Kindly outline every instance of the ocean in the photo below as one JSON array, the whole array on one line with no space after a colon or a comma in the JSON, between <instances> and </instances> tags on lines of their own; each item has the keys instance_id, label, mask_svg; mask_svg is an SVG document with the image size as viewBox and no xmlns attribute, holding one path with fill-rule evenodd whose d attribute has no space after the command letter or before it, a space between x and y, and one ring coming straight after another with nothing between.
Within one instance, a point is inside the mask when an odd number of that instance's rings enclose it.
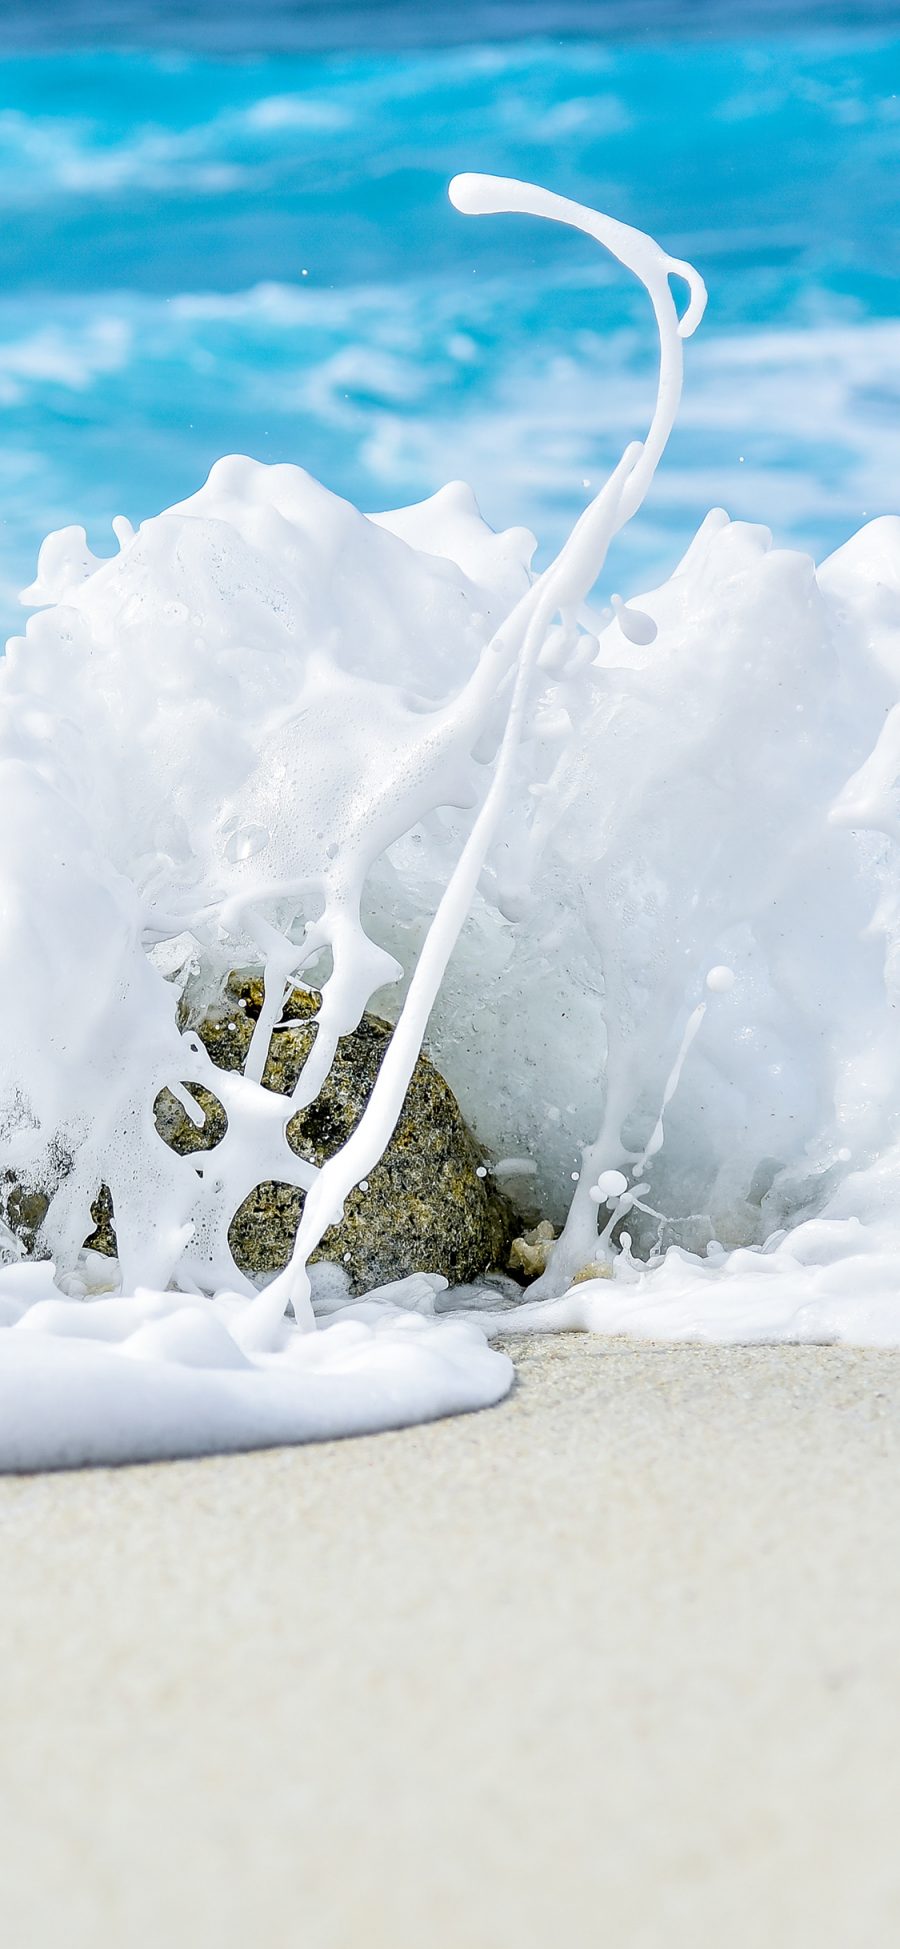
<instances>
[{"instance_id":1,"label":"ocean","mask_svg":"<svg viewBox=\"0 0 900 1949\"><path fill-rule=\"evenodd\" d=\"M688 349L684 406L660 480L610 560L610 586L634 593L670 572L708 506L772 525L779 539L823 556L868 517L897 507L900 412L900 10L894 6L608 5L581 0L440 7L333 5L194 6L184 21L173 6L7 5L0 29L0 613L4 635L22 625L17 599L47 530L81 522L96 553L113 553L112 515L139 520L193 491L222 452L297 462L367 510L418 500L456 476L469 480L490 523L531 526L545 560L627 441L647 427L657 351L646 295L584 237L525 218L466 221L448 204L445 185L455 171L478 169L530 178L642 227L698 267L710 286L709 314Z\"/></svg>"}]
</instances>

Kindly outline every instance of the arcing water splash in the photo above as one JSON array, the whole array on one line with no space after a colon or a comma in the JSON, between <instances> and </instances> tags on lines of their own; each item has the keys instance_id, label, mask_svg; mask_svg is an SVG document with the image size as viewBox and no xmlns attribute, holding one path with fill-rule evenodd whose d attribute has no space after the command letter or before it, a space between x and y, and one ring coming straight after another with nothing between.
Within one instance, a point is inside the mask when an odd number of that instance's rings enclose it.
<instances>
[{"instance_id":1,"label":"arcing water splash","mask_svg":"<svg viewBox=\"0 0 900 1949\"><path fill-rule=\"evenodd\" d=\"M464 213L477 215L512 213L536 216L577 228L600 243L645 286L652 303L659 335L660 359L656 409L642 449L632 449L636 461L616 498L616 512L608 528L604 521L597 533L592 519L603 497L603 490L583 516L557 562L568 561L570 574L578 560L585 576L583 595L594 585L611 538L632 518L643 502L675 422L682 392L683 368L681 342L693 334L702 319L708 299L705 284L695 269L685 261L674 259L645 234L600 213L540 187L510 179L466 173L453 179L449 191L452 202ZM669 283L673 275L686 282L690 296L685 313L679 318ZM586 530L582 553L571 545L581 530ZM589 553L595 544L599 550L599 562Z\"/></svg>"},{"instance_id":2,"label":"arcing water splash","mask_svg":"<svg viewBox=\"0 0 900 1949\"><path fill-rule=\"evenodd\" d=\"M773 549L767 533L711 514L670 583L628 607L592 617L585 604L612 539L646 494L679 406L683 339L701 318L705 293L697 275L638 233L536 188L469 176L451 186L461 210L542 215L587 230L643 281L661 337L658 397L646 441L630 446L548 570L532 578L530 535L487 531L466 489L449 487L422 506L366 519L295 468L222 460L198 494L134 531L117 522L118 556L98 562L77 529L46 541L30 601L42 606L0 672L0 972L10 1028L0 1052L0 1131L6 1184L50 1198L38 1240L71 1290L99 1184L112 1190L124 1300L64 1301L41 1265L0 1271L0 1463L119 1458L378 1427L499 1398L511 1370L469 1327L436 1319L433 1284L414 1278L406 1316L384 1301L349 1308L311 1335L309 1254L387 1143L424 1033L488 1148L531 1157L544 1210L565 1228L536 1303L516 1312L515 1325L589 1324L633 1331L900 1339L900 1050L900 911L895 894L900 610L900 524L878 521L817 572L807 558ZM286 1144L287 1122L321 1087L341 1036L403 979L396 1029L370 1100L350 1141L318 1172ZM236 1207L265 1178L303 1187L306 1201L291 1266L261 1295L237 1274L227 1237ZM177 1011L213 1000L230 966L264 967L265 1001L244 1074L216 1069ZM302 975L323 991L317 1037L293 1099L262 1088L262 1065L287 982ZM204 1083L225 1106L227 1131L200 1163L165 1146L152 1119L158 1092ZM598 1256L608 1277L551 1297ZM679 319L670 277L687 281L690 303Z\"/></svg>"},{"instance_id":3,"label":"arcing water splash","mask_svg":"<svg viewBox=\"0 0 900 1949\"><path fill-rule=\"evenodd\" d=\"M257 1301L248 1328L256 1344L265 1344L289 1297L296 1317L313 1325L306 1263L329 1227L340 1220L348 1193L374 1168L389 1141L399 1115L441 982L467 915L511 789L515 754L522 740L536 667L555 616L572 624L603 567L611 539L642 504L674 423L681 395L683 370L681 343L699 324L706 302L705 286L691 266L670 257L644 234L531 184L477 174L454 177L449 192L453 204L466 214L515 213L553 218L591 234L642 281L651 297L661 342L657 402L646 442L629 446L613 474L585 511L555 560L525 593L487 645L469 688L469 700L491 706L512 665L515 672L511 700L488 791L431 923L387 1053L361 1122L347 1143L325 1163L306 1198L290 1264ZM691 294L687 313L679 320L668 280L673 274L686 280ZM276 987L267 968L267 989Z\"/></svg>"}]
</instances>

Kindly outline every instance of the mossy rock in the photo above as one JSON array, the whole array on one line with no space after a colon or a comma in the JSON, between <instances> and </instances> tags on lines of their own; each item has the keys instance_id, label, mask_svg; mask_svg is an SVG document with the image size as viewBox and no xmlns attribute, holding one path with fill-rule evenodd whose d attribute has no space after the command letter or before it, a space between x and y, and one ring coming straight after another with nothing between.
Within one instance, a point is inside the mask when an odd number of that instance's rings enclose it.
<instances>
[{"instance_id":1,"label":"mossy rock","mask_svg":"<svg viewBox=\"0 0 900 1949\"><path fill-rule=\"evenodd\" d=\"M505 1264L511 1239L522 1224L484 1170L482 1157L449 1086L424 1053L417 1061L397 1126L383 1156L362 1187L349 1194L342 1223L326 1232L314 1257L342 1263L357 1294L419 1270L443 1273L453 1285L476 1278L491 1266ZM347 1140L364 1111L391 1034L390 1024L367 1013L355 1031L340 1040L332 1069L316 1100L292 1119L286 1132L295 1154L319 1166ZM228 1237L238 1267L251 1276L280 1270L289 1258L303 1206L303 1191L286 1183L262 1182L243 1203L232 1221ZM215 1064L223 1070L242 1070L264 995L260 977L231 974L222 1002L194 1025ZM319 994L295 988L283 1006L262 1077L264 1087L290 1095L314 1041ZM227 1129L224 1108L207 1088L189 1086L206 1117L202 1129L196 1130L175 1098L165 1090L155 1104L157 1129L180 1155L210 1149ZM87 1242L94 1250L116 1250L109 1194L102 1192L93 1213L98 1229Z\"/></svg>"},{"instance_id":2,"label":"mossy rock","mask_svg":"<svg viewBox=\"0 0 900 1949\"><path fill-rule=\"evenodd\" d=\"M29 1257L37 1253L40 1229L49 1207L49 1194L37 1186L26 1183L11 1170L4 1170L0 1176L0 1219L9 1229Z\"/></svg>"}]
</instances>

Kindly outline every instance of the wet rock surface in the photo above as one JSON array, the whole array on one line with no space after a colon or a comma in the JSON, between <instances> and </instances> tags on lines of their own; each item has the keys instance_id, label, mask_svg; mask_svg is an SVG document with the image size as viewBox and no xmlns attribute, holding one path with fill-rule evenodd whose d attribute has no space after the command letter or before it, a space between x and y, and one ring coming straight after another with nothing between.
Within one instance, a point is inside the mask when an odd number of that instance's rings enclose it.
<instances>
[{"instance_id":1,"label":"wet rock surface","mask_svg":"<svg viewBox=\"0 0 900 1949\"><path fill-rule=\"evenodd\" d=\"M454 1094L425 1054L419 1056L395 1132L382 1158L365 1183L349 1194L342 1223L326 1232L315 1257L343 1264L355 1294L418 1270L443 1273L452 1284L465 1282L506 1261L511 1239L522 1223L485 1171L482 1155L465 1123ZM391 1033L390 1024L366 1013L356 1031L340 1040L331 1073L315 1101L292 1118L286 1135L295 1153L319 1166L340 1147L360 1120ZM279 1269L288 1259L303 1205L303 1191L284 1183L261 1182L244 1202L232 1222L228 1238L239 1268L251 1276ZM262 979L233 973L222 1002L195 1025L215 1065L226 1070L242 1069L263 998ZM313 1043L319 996L315 991L291 990L272 1038L262 1083L277 1092L290 1094ZM181 1154L211 1148L224 1134L227 1119L220 1102L205 1088L190 1086L206 1117L203 1129L196 1129L174 1097L164 1091L155 1105L159 1134ZM93 1214L100 1224L89 1242L94 1249L111 1249L111 1215L100 1198Z\"/></svg>"},{"instance_id":2,"label":"wet rock surface","mask_svg":"<svg viewBox=\"0 0 900 1949\"><path fill-rule=\"evenodd\" d=\"M9 1235L11 1257L16 1250L32 1257L38 1253L40 1230L49 1206L49 1194L40 1187L27 1183L11 1170L5 1170L0 1177L0 1225Z\"/></svg>"}]
</instances>

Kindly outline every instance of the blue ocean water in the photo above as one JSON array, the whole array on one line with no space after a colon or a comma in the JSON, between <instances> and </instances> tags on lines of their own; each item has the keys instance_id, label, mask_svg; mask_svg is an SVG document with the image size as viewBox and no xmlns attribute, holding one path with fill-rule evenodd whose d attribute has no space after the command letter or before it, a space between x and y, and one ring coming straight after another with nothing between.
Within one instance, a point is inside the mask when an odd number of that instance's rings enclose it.
<instances>
[{"instance_id":1,"label":"blue ocean water","mask_svg":"<svg viewBox=\"0 0 900 1949\"><path fill-rule=\"evenodd\" d=\"M872 514L900 507L900 11L895 6L692 8L657 0L628 9L583 0L459 5L446 32L421 31L421 8L340 5L194 8L186 25L173 9L132 1L120 7L7 8L0 32L0 625L19 627L15 591L32 577L36 546L47 529L79 520L98 553L112 552L110 516L139 519L191 491L223 451L297 461L366 508L402 504L462 475L495 525L525 521L548 552L628 439L644 429L653 395L655 348L647 298L582 237L525 219L464 220L446 201L446 182L457 169L483 169L533 178L641 226L697 265L710 284L709 316L688 350L684 414L645 514L621 540L612 581L633 590L669 570L708 506L718 503L821 555Z\"/></svg>"}]
</instances>

